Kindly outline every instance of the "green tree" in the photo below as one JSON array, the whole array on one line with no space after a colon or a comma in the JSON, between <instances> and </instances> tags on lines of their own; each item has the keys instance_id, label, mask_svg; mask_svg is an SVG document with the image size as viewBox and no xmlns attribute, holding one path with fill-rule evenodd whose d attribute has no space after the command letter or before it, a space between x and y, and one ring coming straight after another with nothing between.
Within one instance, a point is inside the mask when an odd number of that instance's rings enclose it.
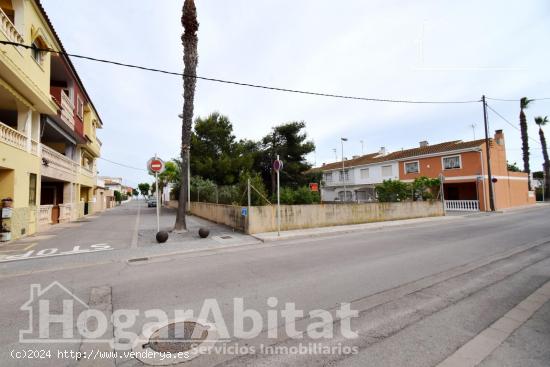
<instances>
[{"instance_id":1,"label":"green tree","mask_svg":"<svg viewBox=\"0 0 550 367\"><path fill-rule=\"evenodd\" d=\"M524 112L528 107L533 100L523 97L520 101L520 113L519 117L520 121L520 127L522 143L522 149L524 168L524 172L530 174L530 169L529 156L530 156L529 149L528 128L526 116ZM531 185L530 175L528 177L528 185L530 191Z\"/></svg>"},{"instance_id":2,"label":"green tree","mask_svg":"<svg viewBox=\"0 0 550 367\"><path fill-rule=\"evenodd\" d=\"M149 183L140 183L139 185L138 183L138 188L142 195L142 196L146 197L149 195L150 187Z\"/></svg>"},{"instance_id":3,"label":"green tree","mask_svg":"<svg viewBox=\"0 0 550 367\"><path fill-rule=\"evenodd\" d=\"M216 190L217 188L215 183L209 179L205 179L199 176L191 176L191 201L210 202L216 202Z\"/></svg>"},{"instance_id":4,"label":"green tree","mask_svg":"<svg viewBox=\"0 0 550 367\"><path fill-rule=\"evenodd\" d=\"M120 191L116 190L114 191L114 195L116 203L121 203L122 199L122 195Z\"/></svg>"},{"instance_id":5,"label":"green tree","mask_svg":"<svg viewBox=\"0 0 550 367\"><path fill-rule=\"evenodd\" d=\"M137 189L133 188L132 191L132 196L137 196L139 195L139 191Z\"/></svg>"},{"instance_id":6,"label":"green tree","mask_svg":"<svg viewBox=\"0 0 550 367\"><path fill-rule=\"evenodd\" d=\"M274 193L276 189L276 173L273 169L273 163L279 155L284 164L284 167L280 174L280 178L281 186L285 186L298 187L307 184L307 177L303 174L312 167L306 160L306 156L315 150L315 144L311 141L307 141L307 135L304 130L306 125L302 120L301 122L291 122L274 127L271 133L263 138L261 142L261 157L258 168L271 193Z\"/></svg>"},{"instance_id":7,"label":"green tree","mask_svg":"<svg viewBox=\"0 0 550 367\"><path fill-rule=\"evenodd\" d=\"M511 164L508 161L507 163L507 167L508 171L513 172L519 172L521 171L519 167L518 167L516 162L515 162Z\"/></svg>"},{"instance_id":8,"label":"green tree","mask_svg":"<svg viewBox=\"0 0 550 367\"><path fill-rule=\"evenodd\" d=\"M184 29L184 32L181 38L184 50L183 60L184 64L183 76L184 92L184 101L182 119L181 153L182 167L187 167L189 158L189 154L194 105L194 101L196 82L196 72L198 61L198 53L197 48L198 40L197 33L199 25L194 0L185 0L183 4L181 22ZM185 217L187 202L187 169L181 169L181 181L182 188L180 191L179 202L174 229L179 231L187 229Z\"/></svg>"},{"instance_id":9,"label":"green tree","mask_svg":"<svg viewBox=\"0 0 550 367\"><path fill-rule=\"evenodd\" d=\"M413 189L410 185L404 182L397 180L393 180L384 180L382 184L376 185L376 192L378 197L378 201L383 202L399 202L404 201L410 198L412 193Z\"/></svg>"},{"instance_id":10,"label":"green tree","mask_svg":"<svg viewBox=\"0 0 550 367\"><path fill-rule=\"evenodd\" d=\"M541 117L543 116L539 116L535 118L535 122L539 127L539 135L544 159L543 168L544 175L546 176L546 180L544 184L545 186L545 200L550 200L550 161L544 132L542 128L544 126L548 123L548 116Z\"/></svg>"},{"instance_id":11,"label":"green tree","mask_svg":"<svg viewBox=\"0 0 550 367\"><path fill-rule=\"evenodd\" d=\"M213 180L216 183L220 185L230 185L238 182L240 174L246 171L250 171L254 163L254 155L257 151L257 144L251 141L246 140L236 141L233 132L233 127L228 117L215 112L204 118L197 118L191 140L192 151L191 158L191 171L196 175Z\"/></svg>"}]
</instances>

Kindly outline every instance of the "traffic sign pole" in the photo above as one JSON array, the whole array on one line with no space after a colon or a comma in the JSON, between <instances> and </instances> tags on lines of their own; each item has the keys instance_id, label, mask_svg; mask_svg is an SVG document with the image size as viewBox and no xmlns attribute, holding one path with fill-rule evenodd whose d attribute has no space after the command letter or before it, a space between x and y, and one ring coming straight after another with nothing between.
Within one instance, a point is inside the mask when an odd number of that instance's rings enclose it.
<instances>
[{"instance_id":1,"label":"traffic sign pole","mask_svg":"<svg viewBox=\"0 0 550 367\"><path fill-rule=\"evenodd\" d=\"M160 190L158 180L158 174L164 170L165 166L163 161L159 158L155 152L155 156L148 161L147 166L150 173L154 173L155 177L156 197L157 228L157 233L160 232Z\"/></svg>"},{"instance_id":2,"label":"traffic sign pole","mask_svg":"<svg viewBox=\"0 0 550 367\"><path fill-rule=\"evenodd\" d=\"M280 163L278 166L279 169L275 170L277 171L277 219L278 233L279 238L280 236L281 214L280 207ZM277 160L279 163L279 155L277 155Z\"/></svg>"},{"instance_id":3,"label":"traffic sign pole","mask_svg":"<svg viewBox=\"0 0 550 367\"><path fill-rule=\"evenodd\" d=\"M157 234L160 230L160 205L159 194L158 175L158 171L155 172L156 189L157 205L156 204L157 222ZM155 159L157 159L157 154L155 154Z\"/></svg>"}]
</instances>

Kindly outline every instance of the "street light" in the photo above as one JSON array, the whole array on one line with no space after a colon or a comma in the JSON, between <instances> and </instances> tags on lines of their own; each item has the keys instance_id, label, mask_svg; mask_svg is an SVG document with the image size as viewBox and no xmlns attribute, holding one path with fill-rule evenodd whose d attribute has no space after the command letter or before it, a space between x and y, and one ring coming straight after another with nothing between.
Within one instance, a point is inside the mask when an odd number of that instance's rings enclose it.
<instances>
[{"instance_id":1,"label":"street light","mask_svg":"<svg viewBox=\"0 0 550 367\"><path fill-rule=\"evenodd\" d=\"M344 142L348 140L347 138L341 138L341 144L342 162L342 175L344 191L343 198L344 201L347 201L346 188L345 170L344 157L344 149L343 151Z\"/></svg>"},{"instance_id":2,"label":"street light","mask_svg":"<svg viewBox=\"0 0 550 367\"><path fill-rule=\"evenodd\" d=\"M191 201L190 190L190 146L188 146L186 150L187 154L187 197L188 201L187 210L191 211L190 206ZM183 114L179 114L178 117L183 120Z\"/></svg>"}]
</instances>

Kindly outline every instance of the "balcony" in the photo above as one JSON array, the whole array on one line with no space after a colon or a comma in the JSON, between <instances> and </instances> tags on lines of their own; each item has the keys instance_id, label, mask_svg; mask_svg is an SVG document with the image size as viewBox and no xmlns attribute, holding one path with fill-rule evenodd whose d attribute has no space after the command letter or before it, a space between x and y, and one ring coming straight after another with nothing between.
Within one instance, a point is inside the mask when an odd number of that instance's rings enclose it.
<instances>
[{"instance_id":1,"label":"balcony","mask_svg":"<svg viewBox=\"0 0 550 367\"><path fill-rule=\"evenodd\" d=\"M9 41L17 43L25 43L22 35L18 31L15 26L9 18L1 8L0 10L0 28L2 32L6 37Z\"/></svg>"},{"instance_id":2,"label":"balcony","mask_svg":"<svg viewBox=\"0 0 550 367\"><path fill-rule=\"evenodd\" d=\"M324 184L324 186L329 187L341 186L345 184L350 185L354 184L354 176L352 172L351 172L343 177L342 176L340 171L335 171L337 172L332 174L332 179L327 181L326 176L323 176Z\"/></svg>"},{"instance_id":3,"label":"balcony","mask_svg":"<svg viewBox=\"0 0 550 367\"><path fill-rule=\"evenodd\" d=\"M42 159L42 175L49 177L66 181L75 181L78 167L78 163L66 156L42 144L41 143Z\"/></svg>"},{"instance_id":4,"label":"balcony","mask_svg":"<svg viewBox=\"0 0 550 367\"><path fill-rule=\"evenodd\" d=\"M2 142L9 145L27 152L27 139L26 135L21 132L10 127L0 122L0 142Z\"/></svg>"},{"instance_id":5,"label":"balcony","mask_svg":"<svg viewBox=\"0 0 550 367\"><path fill-rule=\"evenodd\" d=\"M74 130L74 107L69 96L68 96L62 91L60 95L61 95L61 120L67 124L70 128L72 130Z\"/></svg>"}]
</instances>

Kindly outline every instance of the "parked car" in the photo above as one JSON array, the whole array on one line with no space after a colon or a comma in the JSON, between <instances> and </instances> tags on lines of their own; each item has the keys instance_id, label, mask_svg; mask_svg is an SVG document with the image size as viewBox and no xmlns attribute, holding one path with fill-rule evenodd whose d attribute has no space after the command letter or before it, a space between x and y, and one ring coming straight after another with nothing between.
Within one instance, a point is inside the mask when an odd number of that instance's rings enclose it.
<instances>
[{"instance_id":1,"label":"parked car","mask_svg":"<svg viewBox=\"0 0 550 367\"><path fill-rule=\"evenodd\" d=\"M156 207L157 205L157 203L156 198L152 197L148 199L147 202L148 207Z\"/></svg>"}]
</instances>

